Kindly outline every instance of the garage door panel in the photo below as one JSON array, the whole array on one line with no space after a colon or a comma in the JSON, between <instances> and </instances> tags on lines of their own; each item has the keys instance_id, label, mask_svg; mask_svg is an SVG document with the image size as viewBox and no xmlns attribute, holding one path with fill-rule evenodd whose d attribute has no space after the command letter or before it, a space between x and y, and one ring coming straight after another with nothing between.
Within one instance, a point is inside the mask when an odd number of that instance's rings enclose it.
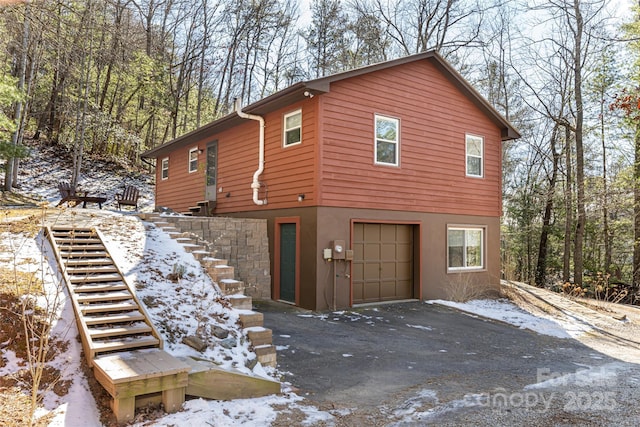
<instances>
[{"instance_id":1,"label":"garage door panel","mask_svg":"<svg viewBox=\"0 0 640 427\"><path fill-rule=\"evenodd\" d=\"M380 224L363 224L364 230L363 236L364 236L363 240L367 242L380 242Z\"/></svg>"},{"instance_id":2,"label":"garage door panel","mask_svg":"<svg viewBox=\"0 0 640 427\"><path fill-rule=\"evenodd\" d=\"M380 249L380 245L376 243L377 244L372 244L366 243L364 249L364 255L363 260L377 261L381 259Z\"/></svg>"},{"instance_id":3,"label":"garage door panel","mask_svg":"<svg viewBox=\"0 0 640 427\"><path fill-rule=\"evenodd\" d=\"M396 293L399 295L412 295L412 281L408 280L404 280L406 281L400 281L396 282Z\"/></svg>"},{"instance_id":4,"label":"garage door panel","mask_svg":"<svg viewBox=\"0 0 640 427\"><path fill-rule=\"evenodd\" d=\"M413 245L409 244L399 244L397 245L396 254L396 259L403 261L407 261L412 260L413 254Z\"/></svg>"},{"instance_id":5,"label":"garage door panel","mask_svg":"<svg viewBox=\"0 0 640 427\"><path fill-rule=\"evenodd\" d=\"M396 267L396 263L392 262L383 262L382 264L381 262L381 267L380 278L384 280L387 279L395 279L397 276Z\"/></svg>"},{"instance_id":6,"label":"garage door panel","mask_svg":"<svg viewBox=\"0 0 640 427\"><path fill-rule=\"evenodd\" d=\"M362 276L365 281L369 281L373 279L377 281L380 277L380 273L381 267L379 263L366 263L368 264L364 264L364 272L363 276Z\"/></svg>"},{"instance_id":7,"label":"garage door panel","mask_svg":"<svg viewBox=\"0 0 640 427\"><path fill-rule=\"evenodd\" d=\"M364 259L364 244L356 243L354 243L353 246L354 255L354 259Z\"/></svg>"},{"instance_id":8,"label":"garage door panel","mask_svg":"<svg viewBox=\"0 0 640 427\"><path fill-rule=\"evenodd\" d=\"M411 280L413 276L413 263L409 262L399 262L395 264L396 271L394 276L399 280Z\"/></svg>"},{"instance_id":9,"label":"garage door panel","mask_svg":"<svg viewBox=\"0 0 640 427\"><path fill-rule=\"evenodd\" d=\"M380 246L381 246L381 250L380 251L381 255L380 259L383 260L395 260L396 258L396 244L394 243L381 243Z\"/></svg>"},{"instance_id":10,"label":"garage door panel","mask_svg":"<svg viewBox=\"0 0 640 427\"><path fill-rule=\"evenodd\" d=\"M394 224L382 224L381 227L380 236L380 240L386 242L393 241L394 243L397 239L396 238L396 231L397 226Z\"/></svg>"},{"instance_id":11,"label":"garage door panel","mask_svg":"<svg viewBox=\"0 0 640 427\"><path fill-rule=\"evenodd\" d=\"M412 226L402 226L396 228L396 240L399 242L412 242L413 238L413 231Z\"/></svg>"},{"instance_id":12,"label":"garage door panel","mask_svg":"<svg viewBox=\"0 0 640 427\"><path fill-rule=\"evenodd\" d=\"M364 301L367 302L376 301L380 294L380 286L379 282L369 282L364 284Z\"/></svg>"},{"instance_id":13,"label":"garage door panel","mask_svg":"<svg viewBox=\"0 0 640 427\"><path fill-rule=\"evenodd\" d=\"M396 282L394 281L384 281L380 283L380 298L383 300L391 299L395 299L397 297L396 290Z\"/></svg>"},{"instance_id":14,"label":"garage door panel","mask_svg":"<svg viewBox=\"0 0 640 427\"><path fill-rule=\"evenodd\" d=\"M352 288L353 290L353 299L356 300L361 300L364 298L363 283L354 283Z\"/></svg>"},{"instance_id":15,"label":"garage door panel","mask_svg":"<svg viewBox=\"0 0 640 427\"><path fill-rule=\"evenodd\" d=\"M367 302L385 301L397 299L407 299L413 297L413 272L414 266L413 225L396 224L355 223L354 228L354 235L352 244L354 249L353 272L352 282L353 286L353 300L355 304Z\"/></svg>"}]
</instances>

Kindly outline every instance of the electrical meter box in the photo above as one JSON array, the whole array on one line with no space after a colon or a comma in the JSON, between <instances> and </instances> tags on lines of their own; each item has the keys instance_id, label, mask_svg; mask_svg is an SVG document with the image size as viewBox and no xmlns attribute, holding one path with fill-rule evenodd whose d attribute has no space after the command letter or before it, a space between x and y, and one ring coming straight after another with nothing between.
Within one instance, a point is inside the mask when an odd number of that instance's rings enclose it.
<instances>
[{"instance_id":1,"label":"electrical meter box","mask_svg":"<svg viewBox=\"0 0 640 427\"><path fill-rule=\"evenodd\" d=\"M333 253L333 258L337 260L344 260L345 258L346 250L345 245L345 241L343 240L334 240L332 245Z\"/></svg>"}]
</instances>

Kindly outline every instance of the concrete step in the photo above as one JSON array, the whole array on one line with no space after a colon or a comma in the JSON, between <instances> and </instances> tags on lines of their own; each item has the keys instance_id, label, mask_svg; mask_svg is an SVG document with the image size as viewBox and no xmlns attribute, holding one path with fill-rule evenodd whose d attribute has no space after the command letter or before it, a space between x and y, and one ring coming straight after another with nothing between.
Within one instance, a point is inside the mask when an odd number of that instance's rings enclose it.
<instances>
[{"instance_id":1,"label":"concrete step","mask_svg":"<svg viewBox=\"0 0 640 427\"><path fill-rule=\"evenodd\" d=\"M206 268L211 267L217 265L228 265L228 260L216 258L214 257L206 257L201 260L202 265Z\"/></svg>"},{"instance_id":2,"label":"concrete step","mask_svg":"<svg viewBox=\"0 0 640 427\"><path fill-rule=\"evenodd\" d=\"M263 366L276 367L277 363L277 357L276 350L275 346L271 345L265 345L261 346L254 347L254 351L256 355L258 360Z\"/></svg>"},{"instance_id":3,"label":"concrete step","mask_svg":"<svg viewBox=\"0 0 640 427\"><path fill-rule=\"evenodd\" d=\"M239 318L242 328L263 327L264 317L263 313L252 311L254 310L239 310Z\"/></svg>"},{"instance_id":4,"label":"concrete step","mask_svg":"<svg viewBox=\"0 0 640 427\"><path fill-rule=\"evenodd\" d=\"M234 295L228 295L227 297L230 302L232 307L239 310L252 310L252 297L240 294L236 294Z\"/></svg>"},{"instance_id":5,"label":"concrete step","mask_svg":"<svg viewBox=\"0 0 640 427\"><path fill-rule=\"evenodd\" d=\"M199 251L203 251L206 249L202 246L197 244L182 244L182 245L187 252L191 253Z\"/></svg>"},{"instance_id":6,"label":"concrete step","mask_svg":"<svg viewBox=\"0 0 640 427\"><path fill-rule=\"evenodd\" d=\"M176 241L177 242L184 245L191 244L195 244L196 242L193 238L189 237L181 236L175 239Z\"/></svg>"},{"instance_id":7,"label":"concrete step","mask_svg":"<svg viewBox=\"0 0 640 427\"><path fill-rule=\"evenodd\" d=\"M218 282L227 279L234 279L235 275L235 268L227 265L217 265L212 267L207 268L207 272L210 277L214 281Z\"/></svg>"},{"instance_id":8,"label":"concrete step","mask_svg":"<svg viewBox=\"0 0 640 427\"><path fill-rule=\"evenodd\" d=\"M209 251L202 249L204 250L198 250L191 252L192 254L196 259L197 260L201 262L205 258L210 257L211 253Z\"/></svg>"},{"instance_id":9,"label":"concrete step","mask_svg":"<svg viewBox=\"0 0 640 427\"><path fill-rule=\"evenodd\" d=\"M218 286L223 294L223 295L244 294L245 287L244 286L244 282L231 279L223 279L217 282Z\"/></svg>"},{"instance_id":10,"label":"concrete step","mask_svg":"<svg viewBox=\"0 0 640 427\"><path fill-rule=\"evenodd\" d=\"M251 327L243 329L248 338L251 342L254 347L266 345L270 345L273 343L272 338L272 330L267 328L261 327Z\"/></svg>"}]
</instances>

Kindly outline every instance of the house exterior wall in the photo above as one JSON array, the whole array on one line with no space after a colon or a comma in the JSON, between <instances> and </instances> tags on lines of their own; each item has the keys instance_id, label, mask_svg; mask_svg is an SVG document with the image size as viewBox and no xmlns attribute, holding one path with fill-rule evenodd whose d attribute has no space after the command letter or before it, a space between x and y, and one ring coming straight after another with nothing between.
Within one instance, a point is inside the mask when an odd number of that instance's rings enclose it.
<instances>
[{"instance_id":1,"label":"house exterior wall","mask_svg":"<svg viewBox=\"0 0 640 427\"><path fill-rule=\"evenodd\" d=\"M317 167L317 133L315 116L317 103L316 98L295 104L265 116L265 169L259 180L267 184L260 192L260 199L267 197L269 203L263 207L253 204L251 184L253 175L258 168L259 125L258 121L248 120L238 127L201 139L197 144L172 151L169 155L169 179L161 180L161 167L156 167L156 205L169 207L178 212L185 212L198 201L205 200L205 178L206 156L203 152L198 158L198 172L188 173L188 153L190 148L196 147L205 150L208 142L218 140L218 150L217 201L215 213L222 215L232 212L298 207L298 194L305 194L304 204L308 206L316 203L317 195L316 183ZM282 134L284 115L302 107L303 120L301 144L283 147ZM156 164L160 165L162 156Z\"/></svg>"},{"instance_id":2,"label":"house exterior wall","mask_svg":"<svg viewBox=\"0 0 640 427\"><path fill-rule=\"evenodd\" d=\"M265 114L265 170L258 180L266 185L260 188L259 198L268 200L262 207L253 203L251 181L258 164L259 122L245 119L240 125L201 138L193 145L173 150L170 154L169 180L161 180L161 167L157 168L157 204L183 212L204 198L205 155L201 155L197 172L188 174L188 151L195 146L204 150L208 142L218 140L218 166L216 215L267 219L271 273L274 277L277 223L284 218L295 218L300 228L299 306L316 310L352 306L351 263L342 261L330 262L323 259L322 252L335 239L345 240L347 248L352 248L353 226L358 222L410 224L417 236L414 240L414 298L450 298L455 283L471 283L497 290L500 276L499 220L501 213L501 129L429 60L412 62L332 82L328 91ZM481 227L484 231L484 269L452 274L447 268L447 225ZM399 119L399 166L378 165L374 162L376 114ZM483 137L483 177L466 176L466 134ZM284 115L302 108L302 143L287 147L282 146ZM271 283L272 297L277 298L277 284Z\"/></svg>"},{"instance_id":3,"label":"house exterior wall","mask_svg":"<svg viewBox=\"0 0 640 427\"><path fill-rule=\"evenodd\" d=\"M467 98L427 60L411 63L332 83L331 91L265 115L265 169L259 180L267 185L260 190L260 199L267 198L267 204L259 207L252 202L251 180L258 165L258 122L250 120L235 128L212 135L192 146L170 152L169 180L160 179L161 169L157 168L157 205L170 207L177 211L186 211L198 201L204 200L205 154L199 155L198 172L188 173L188 151L194 146L204 150L209 141L218 140L218 198L215 214L318 206L495 216L501 216L501 131ZM376 114L400 119L399 166L374 165L374 118ZM466 177L465 134L484 137L483 178ZM303 118L301 144L283 148L283 115L302 108ZM298 202L298 194L305 194L304 202Z\"/></svg>"},{"instance_id":4,"label":"house exterior wall","mask_svg":"<svg viewBox=\"0 0 640 427\"><path fill-rule=\"evenodd\" d=\"M206 149L206 141L203 143L194 144L182 150L175 150L168 155L157 158L156 177L156 206L169 207L177 211L187 211L190 206L194 206L195 202L203 200L204 196L205 186L204 163L206 155L200 153L198 161L198 168L196 172L189 173L188 157L190 148ZM161 176L162 172L161 166L162 160L165 157L169 159L168 178L163 180Z\"/></svg>"},{"instance_id":5,"label":"house exterior wall","mask_svg":"<svg viewBox=\"0 0 640 427\"><path fill-rule=\"evenodd\" d=\"M412 63L333 83L330 92L320 97L322 115L319 119L322 139L320 190L322 206L369 208L407 211L497 216L501 216L501 131L467 98L427 60ZM400 153L399 166L374 165L374 114L400 119ZM484 137L484 178L474 178L466 176L465 133Z\"/></svg>"},{"instance_id":6,"label":"house exterior wall","mask_svg":"<svg viewBox=\"0 0 640 427\"><path fill-rule=\"evenodd\" d=\"M266 218L268 223L269 251L273 270L275 231L275 218L300 218L301 247L300 258L300 306L312 310L323 310L333 307L333 276L336 272L336 307L341 308L350 307L352 303L351 292L350 263L345 261L326 262L322 256L322 249L330 247L332 240L344 239L347 248L352 249L352 228L354 222L374 222L414 224L421 230L415 243L418 254L413 265L419 282L415 284L416 298L427 299L450 299L457 284L469 283L488 291L498 292L500 279L500 229L499 218L495 217L412 212L389 210L375 210L325 207L321 208L303 208L235 214L239 216ZM447 270L447 225L481 226L485 228L485 268L480 271L453 273Z\"/></svg>"}]
</instances>

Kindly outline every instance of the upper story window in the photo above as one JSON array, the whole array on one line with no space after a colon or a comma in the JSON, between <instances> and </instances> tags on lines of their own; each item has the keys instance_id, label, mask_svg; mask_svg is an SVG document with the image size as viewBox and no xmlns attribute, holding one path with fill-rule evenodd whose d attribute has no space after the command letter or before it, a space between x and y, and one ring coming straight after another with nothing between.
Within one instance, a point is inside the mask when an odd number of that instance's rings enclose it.
<instances>
[{"instance_id":1,"label":"upper story window","mask_svg":"<svg viewBox=\"0 0 640 427\"><path fill-rule=\"evenodd\" d=\"M161 164L161 179L164 180L168 179L169 175L169 157L162 159Z\"/></svg>"},{"instance_id":2,"label":"upper story window","mask_svg":"<svg viewBox=\"0 0 640 427\"><path fill-rule=\"evenodd\" d=\"M196 172L198 167L198 147L190 149L189 154L189 173Z\"/></svg>"},{"instance_id":3,"label":"upper story window","mask_svg":"<svg viewBox=\"0 0 640 427\"><path fill-rule=\"evenodd\" d=\"M399 120L394 118L377 115L375 117L375 164L381 164L398 166L399 152Z\"/></svg>"},{"instance_id":4,"label":"upper story window","mask_svg":"<svg viewBox=\"0 0 640 427\"><path fill-rule=\"evenodd\" d=\"M482 137L466 134L466 175L473 177L483 177L484 172L483 161L483 139Z\"/></svg>"},{"instance_id":5,"label":"upper story window","mask_svg":"<svg viewBox=\"0 0 640 427\"><path fill-rule=\"evenodd\" d=\"M452 271L461 270L475 270L484 268L484 228L478 227L449 227L447 230L448 270Z\"/></svg>"},{"instance_id":6,"label":"upper story window","mask_svg":"<svg viewBox=\"0 0 640 427\"><path fill-rule=\"evenodd\" d=\"M289 113L284 116L284 129L283 146L285 147L301 143L302 110L299 110Z\"/></svg>"}]
</instances>

